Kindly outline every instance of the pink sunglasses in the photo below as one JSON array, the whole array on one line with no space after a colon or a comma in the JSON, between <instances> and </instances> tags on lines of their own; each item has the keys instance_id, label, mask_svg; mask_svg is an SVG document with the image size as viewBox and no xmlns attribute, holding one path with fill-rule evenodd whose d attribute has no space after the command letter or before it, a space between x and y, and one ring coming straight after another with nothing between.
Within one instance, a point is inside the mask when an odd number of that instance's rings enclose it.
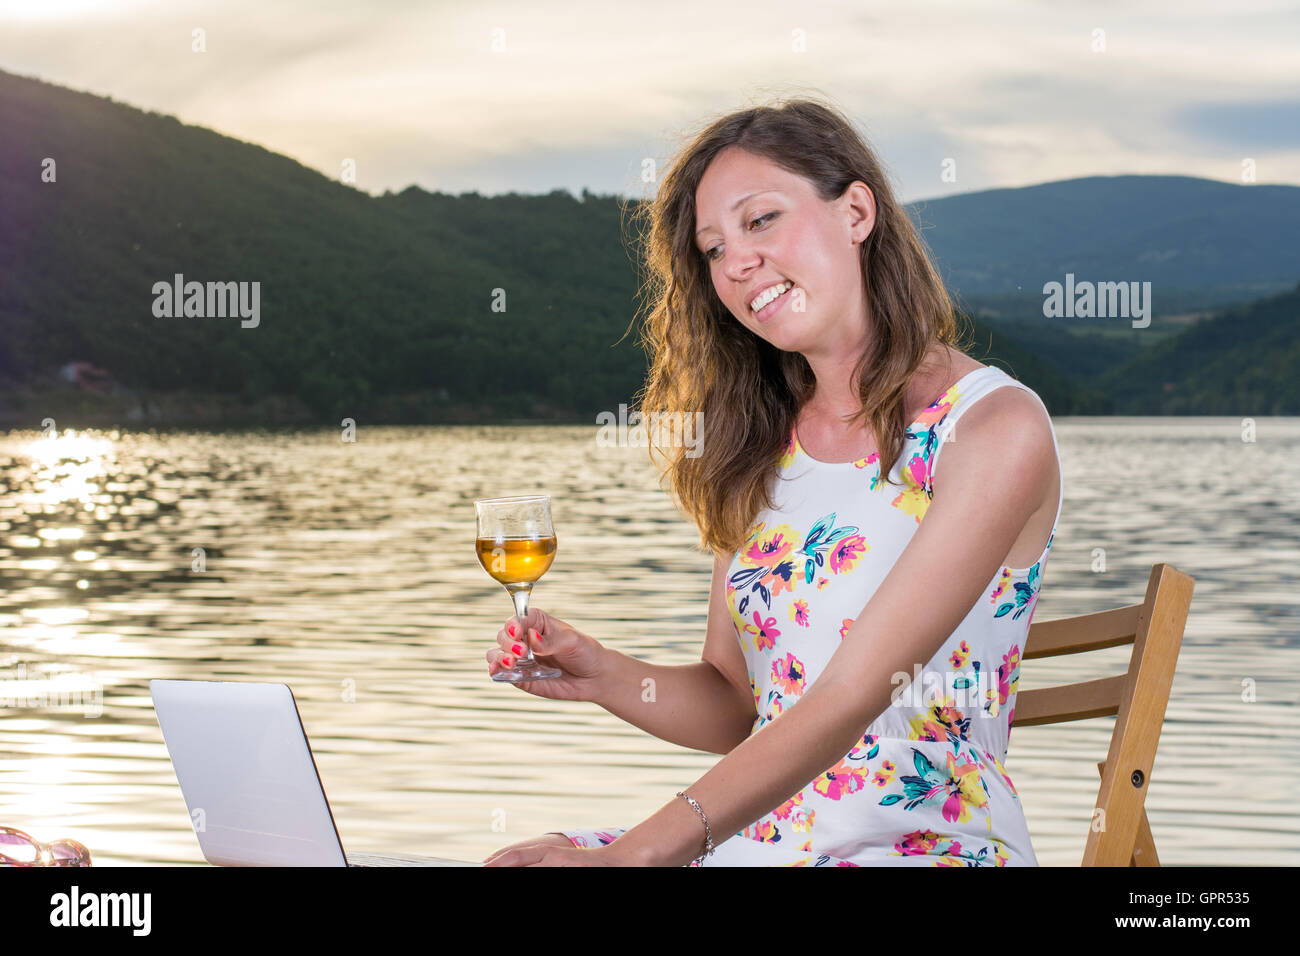
<instances>
[{"instance_id":1,"label":"pink sunglasses","mask_svg":"<svg viewBox=\"0 0 1300 956\"><path fill-rule=\"evenodd\" d=\"M0 866L91 866L90 853L81 843L69 839L62 839L43 844L21 830L0 826Z\"/></svg>"}]
</instances>

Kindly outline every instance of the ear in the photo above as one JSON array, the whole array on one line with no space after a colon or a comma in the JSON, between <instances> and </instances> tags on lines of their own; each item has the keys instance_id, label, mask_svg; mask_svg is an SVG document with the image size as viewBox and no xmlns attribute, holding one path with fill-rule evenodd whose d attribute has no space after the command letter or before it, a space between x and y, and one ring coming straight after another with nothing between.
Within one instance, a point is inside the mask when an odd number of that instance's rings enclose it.
<instances>
[{"instance_id":1,"label":"ear","mask_svg":"<svg viewBox=\"0 0 1300 956\"><path fill-rule=\"evenodd\" d=\"M874 195L869 187L860 179L849 185L840 199L846 219L851 241L855 244L863 242L872 232L876 223L877 209Z\"/></svg>"}]
</instances>

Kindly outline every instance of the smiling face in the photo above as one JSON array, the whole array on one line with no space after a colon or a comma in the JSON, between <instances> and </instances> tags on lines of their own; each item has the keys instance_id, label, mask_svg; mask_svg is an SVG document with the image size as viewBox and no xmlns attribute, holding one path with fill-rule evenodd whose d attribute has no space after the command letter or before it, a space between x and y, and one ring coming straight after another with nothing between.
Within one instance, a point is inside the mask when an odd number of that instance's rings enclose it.
<instances>
[{"instance_id":1,"label":"smiling face","mask_svg":"<svg viewBox=\"0 0 1300 956\"><path fill-rule=\"evenodd\" d=\"M875 204L869 188L857 181L840 197L827 203L819 198L810 182L766 159L734 146L721 151L706 170L696 191L696 246L705 258L717 295L733 315L752 332L782 350L802 352L805 356L857 351L868 329L858 245L868 236L875 222ZM793 284L789 291L756 312L750 303L764 288L780 283Z\"/></svg>"}]
</instances>

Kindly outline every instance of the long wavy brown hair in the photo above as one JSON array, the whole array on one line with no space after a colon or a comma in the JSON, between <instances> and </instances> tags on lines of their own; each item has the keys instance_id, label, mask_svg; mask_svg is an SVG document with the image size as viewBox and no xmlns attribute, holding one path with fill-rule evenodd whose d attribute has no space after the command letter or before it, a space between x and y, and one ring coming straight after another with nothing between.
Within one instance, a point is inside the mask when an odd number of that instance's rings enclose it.
<instances>
[{"instance_id":1,"label":"long wavy brown hair","mask_svg":"<svg viewBox=\"0 0 1300 956\"><path fill-rule=\"evenodd\" d=\"M871 343L854 367L862 407L844 423L866 420L878 441L882 474L887 482L905 441L907 384L937 341L957 348L958 329L952 304L922 242L866 141L836 107L803 97L736 111L710 123L677 152L653 200L640 205L635 216L646 224L641 234L644 295L650 307L640 337L651 364L638 396L641 415L702 412L695 456L679 441L664 447L651 437L650 456L663 455L660 483L669 480L679 508L696 522L704 546L723 556L743 547L758 511L772 507L771 486L801 406L815 391L815 375L802 353L782 351L744 327L718 297L705 258L694 243L696 190L709 164L722 150L735 145L808 180L823 201L834 201L856 180L868 185L878 210L874 229L860 245L860 268L872 325Z\"/></svg>"}]
</instances>

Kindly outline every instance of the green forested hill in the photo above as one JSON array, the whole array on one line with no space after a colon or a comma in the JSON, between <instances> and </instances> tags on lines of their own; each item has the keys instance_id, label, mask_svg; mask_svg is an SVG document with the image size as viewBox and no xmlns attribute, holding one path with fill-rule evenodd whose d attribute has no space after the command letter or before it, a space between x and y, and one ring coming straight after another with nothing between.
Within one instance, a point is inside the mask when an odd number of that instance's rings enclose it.
<instances>
[{"instance_id":1,"label":"green forested hill","mask_svg":"<svg viewBox=\"0 0 1300 956\"><path fill-rule=\"evenodd\" d=\"M1098 385L1112 396L1117 406L1138 414L1275 415L1300 415L1300 285L1292 291L1229 310L1195 325L1179 335L1156 344L1102 376Z\"/></svg>"},{"instance_id":2,"label":"green forested hill","mask_svg":"<svg viewBox=\"0 0 1300 956\"><path fill-rule=\"evenodd\" d=\"M559 407L605 408L629 399L645 368L632 336L614 349L631 319L635 277L617 240L619 208L613 200L579 202L563 191L548 196L489 199L408 193L376 199L264 149L90 95L0 73L0 201L7 223L0 235L0 320L6 332L4 365L13 376L73 359L90 360L133 388L297 395L315 409L355 408L375 395L417 391L440 392L522 416L538 400ZM154 318L152 285L177 273L198 281L255 280L261 282L261 323L243 330L235 319ZM39 181L44 156L56 160L57 182ZM505 290L505 312L492 311L495 289Z\"/></svg>"},{"instance_id":3,"label":"green forested hill","mask_svg":"<svg viewBox=\"0 0 1300 956\"><path fill-rule=\"evenodd\" d=\"M291 396L319 422L366 414L371 422L558 418L593 421L595 413L633 400L646 365L631 324L640 305L625 212L614 197L551 195L453 196L416 188L374 198L260 147L103 98L0 72L0 395L49 380L54 369L71 360L91 361L132 391L224 395L250 403L268 396ZM1064 350L1051 357L1034 336L1002 332L975 322L973 355L1006 368L1039 392L1055 415L1144 409L1141 393L1089 387ZM261 282L261 323L244 330L236 318L155 318L152 285L177 273L189 280ZM57 181L41 182L44 159L56 162ZM492 310L501 289L507 309Z\"/></svg>"}]
</instances>

